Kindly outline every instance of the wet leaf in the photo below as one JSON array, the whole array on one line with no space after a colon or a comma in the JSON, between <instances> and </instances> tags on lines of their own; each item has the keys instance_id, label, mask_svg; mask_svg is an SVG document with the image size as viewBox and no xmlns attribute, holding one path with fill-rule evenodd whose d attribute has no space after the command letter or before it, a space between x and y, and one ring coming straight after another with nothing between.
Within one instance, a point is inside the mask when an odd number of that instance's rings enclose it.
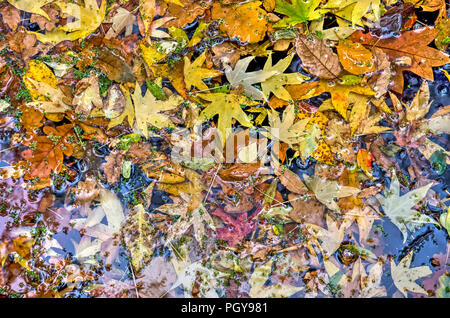
<instances>
[{"instance_id":1,"label":"wet leaf","mask_svg":"<svg viewBox=\"0 0 450 318\"><path fill-rule=\"evenodd\" d=\"M328 215L326 216L327 230L317 225L313 224L307 224L306 227L307 231L315 238L319 239L321 242L319 247L326 257L330 257L333 253L337 251L343 240L344 236L345 225L341 223L340 228L333 219Z\"/></svg>"},{"instance_id":2,"label":"wet leaf","mask_svg":"<svg viewBox=\"0 0 450 318\"><path fill-rule=\"evenodd\" d=\"M204 64L206 58L204 52L192 63L190 62L188 57L185 57L184 62L184 79L188 90L193 86L201 90L205 90L208 89L207 85L201 80L222 75L222 72L214 69L209 69L201 66Z\"/></svg>"},{"instance_id":3,"label":"wet leaf","mask_svg":"<svg viewBox=\"0 0 450 318\"><path fill-rule=\"evenodd\" d=\"M290 65L294 55L291 55L279 61L272 67L272 55L270 55L266 62L264 66L263 70L268 73L275 71L276 73L267 79L261 82L261 88L267 100L271 92L277 97L283 100L287 101L291 99L289 92L284 88L284 85L290 85L299 84L306 80L310 79L305 76L298 73L291 73L287 74L283 73Z\"/></svg>"},{"instance_id":4,"label":"wet leaf","mask_svg":"<svg viewBox=\"0 0 450 318\"><path fill-rule=\"evenodd\" d=\"M225 65L225 74L227 79L233 87L239 87L241 84L244 90L244 91L248 97L256 99L261 100L266 98L265 94L260 90L251 85L263 82L270 78L279 72L271 69L269 70L264 69L259 71L247 72L246 71L250 63L254 58L252 56L245 58L238 61L233 70L229 65Z\"/></svg>"},{"instance_id":5,"label":"wet leaf","mask_svg":"<svg viewBox=\"0 0 450 318\"><path fill-rule=\"evenodd\" d=\"M258 103L253 101L252 101L246 97L232 94L220 93L211 93L209 94L198 94L199 97L207 101L211 102L201 113L199 117L203 121L211 118L217 114L219 117L217 126L223 145L228 137L232 126L232 119L235 119L241 123L244 127L254 127L240 105L250 106L255 105Z\"/></svg>"},{"instance_id":6,"label":"wet leaf","mask_svg":"<svg viewBox=\"0 0 450 318\"><path fill-rule=\"evenodd\" d=\"M362 45L359 43L352 42L351 40L340 40L337 49L339 59L344 69L353 74L360 75L365 73L374 71L375 69L372 53Z\"/></svg>"},{"instance_id":7,"label":"wet leaf","mask_svg":"<svg viewBox=\"0 0 450 318\"><path fill-rule=\"evenodd\" d=\"M415 281L419 279L427 276L432 273L428 266L410 267L413 255L413 251L400 260L400 262L396 265L394 260L391 259L391 273L393 281L398 290L407 298L407 291L410 291L416 293L426 294L426 291L422 287L418 285Z\"/></svg>"},{"instance_id":8,"label":"wet leaf","mask_svg":"<svg viewBox=\"0 0 450 318\"><path fill-rule=\"evenodd\" d=\"M220 25L220 29L226 32L230 38L237 37L242 42L256 42L260 41L264 38L267 28L267 22L265 19L266 11L261 8L261 1L253 1L240 5L236 5L225 7L218 3L214 3L211 12L211 17L214 19L223 19L223 23Z\"/></svg>"},{"instance_id":9,"label":"wet leaf","mask_svg":"<svg viewBox=\"0 0 450 318\"><path fill-rule=\"evenodd\" d=\"M154 235L155 229L152 224L148 214L141 203L128 211L125 223L122 228L124 237L125 244L131 256L131 262L134 268L138 272L142 267L145 264L150 260L155 248L156 236Z\"/></svg>"},{"instance_id":10,"label":"wet leaf","mask_svg":"<svg viewBox=\"0 0 450 318\"><path fill-rule=\"evenodd\" d=\"M73 41L87 36L100 26L105 16L106 8L106 1L102 1L99 7L96 0L85 0L85 4L83 8L75 3L68 3L60 1L56 1L54 2L63 12L69 16L73 16L75 17L74 21L70 22L63 26L59 26L52 31L44 33L44 34L36 32L29 32L35 34L38 40L44 43L47 42L54 44L67 40ZM36 10L39 12L33 12L49 17L45 14L42 14L42 10Z\"/></svg>"},{"instance_id":11,"label":"wet leaf","mask_svg":"<svg viewBox=\"0 0 450 318\"><path fill-rule=\"evenodd\" d=\"M321 1L319 0L309 0L305 1L301 0L292 0L292 4L284 0L276 0L276 3L274 11L282 14L288 16L274 24L274 27L283 27L294 26L299 23L303 23L309 20L313 20L317 19L321 16L320 12L316 10L319 5Z\"/></svg>"},{"instance_id":12,"label":"wet leaf","mask_svg":"<svg viewBox=\"0 0 450 318\"><path fill-rule=\"evenodd\" d=\"M433 76L432 67L440 66L450 62L449 58L446 54L427 46L435 37L439 31L432 28L422 28L405 32L398 38L379 39L369 34L364 34L360 31L355 32L351 37L351 40L358 42L366 46L371 47L375 46L383 50L388 56L390 60L405 56L411 58L411 65L402 66L400 65L394 68L395 73L392 79L392 90L401 94L404 84L403 71L410 71L428 80L433 81Z\"/></svg>"},{"instance_id":13,"label":"wet leaf","mask_svg":"<svg viewBox=\"0 0 450 318\"><path fill-rule=\"evenodd\" d=\"M55 0L41 0L37 1L29 0L8 0L9 3L15 7L20 10L41 15L47 18L48 19L50 19L47 14L43 9L42 11L42 7L54 1Z\"/></svg>"},{"instance_id":14,"label":"wet leaf","mask_svg":"<svg viewBox=\"0 0 450 318\"><path fill-rule=\"evenodd\" d=\"M291 146L294 144L299 143L301 138L306 134L305 128L309 120L307 119L302 120L298 121L294 124L295 117L294 109L294 105L290 104L285 110L281 120L277 111L273 110L269 114L269 122L270 126L263 126L267 132L260 132L269 138L273 140L278 140L286 143Z\"/></svg>"},{"instance_id":15,"label":"wet leaf","mask_svg":"<svg viewBox=\"0 0 450 318\"><path fill-rule=\"evenodd\" d=\"M426 223L438 224L434 219L418 211L413 209L415 205L423 199L433 183L430 183L425 186L418 188L400 196L400 184L395 174L394 175L389 189L384 196L378 194L376 197L381 204L384 212L395 226L400 230L403 236L403 242L406 242L408 235L408 230L412 232L418 229Z\"/></svg>"},{"instance_id":16,"label":"wet leaf","mask_svg":"<svg viewBox=\"0 0 450 318\"><path fill-rule=\"evenodd\" d=\"M312 35L306 36L300 34L296 40L296 52L301 59L303 64L312 75L317 76L323 79L336 79L342 71L338 56L334 53L330 47L326 46L325 42Z\"/></svg>"},{"instance_id":17,"label":"wet leaf","mask_svg":"<svg viewBox=\"0 0 450 318\"><path fill-rule=\"evenodd\" d=\"M173 95L164 101L158 100L148 90L145 95L142 97L141 88L137 82L132 98L135 109L136 126L146 139L148 136L148 125L150 124L158 128L170 127L174 127L174 124L170 121L169 117L161 113L161 112L177 108L178 106L183 100L180 96Z\"/></svg>"},{"instance_id":18,"label":"wet leaf","mask_svg":"<svg viewBox=\"0 0 450 318\"><path fill-rule=\"evenodd\" d=\"M249 294L250 297L255 298L266 298L270 297L281 298L287 298L300 291L303 290L303 287L297 287L290 285L284 285L280 283L273 284L268 286L265 286L266 281L268 280L272 271L272 267L274 262L274 257L267 262L265 264L261 265L254 270L249 280L251 287Z\"/></svg>"},{"instance_id":19,"label":"wet leaf","mask_svg":"<svg viewBox=\"0 0 450 318\"><path fill-rule=\"evenodd\" d=\"M316 176L312 177L305 177L305 182L308 187L312 191L313 191L318 201L325 205L332 210L340 210L335 201L335 199L343 198L354 195L360 192L360 189L348 186L343 186L339 185L336 181L332 181L318 177Z\"/></svg>"}]
</instances>

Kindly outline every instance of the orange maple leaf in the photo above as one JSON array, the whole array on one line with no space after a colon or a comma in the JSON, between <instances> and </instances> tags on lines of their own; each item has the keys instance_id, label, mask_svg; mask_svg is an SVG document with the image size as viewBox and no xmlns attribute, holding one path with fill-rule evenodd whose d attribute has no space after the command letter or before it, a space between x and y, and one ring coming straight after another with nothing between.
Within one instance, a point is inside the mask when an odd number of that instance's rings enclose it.
<instances>
[{"instance_id":1,"label":"orange maple leaf","mask_svg":"<svg viewBox=\"0 0 450 318\"><path fill-rule=\"evenodd\" d=\"M392 90L401 94L404 86L403 71L410 71L430 81L434 80L432 67L437 67L445 64L450 63L450 58L444 53L436 49L429 47L428 44L433 41L439 32L437 29L428 27L418 29L404 32L400 37L394 38L380 39L371 35L370 33L365 34L360 31L354 32L350 38L353 41L358 42L366 46L381 48L388 56L391 61L393 61L394 71L391 81L392 85ZM396 64L395 60L402 57L409 57L411 60L411 64Z\"/></svg>"}]
</instances>

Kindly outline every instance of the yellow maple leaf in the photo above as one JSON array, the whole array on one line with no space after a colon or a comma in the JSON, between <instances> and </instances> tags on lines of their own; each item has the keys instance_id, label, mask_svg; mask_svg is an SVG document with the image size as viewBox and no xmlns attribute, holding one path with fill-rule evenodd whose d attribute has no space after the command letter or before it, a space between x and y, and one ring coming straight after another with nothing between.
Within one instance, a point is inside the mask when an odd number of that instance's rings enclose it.
<instances>
[{"instance_id":1,"label":"yellow maple leaf","mask_svg":"<svg viewBox=\"0 0 450 318\"><path fill-rule=\"evenodd\" d=\"M285 74L283 73L289 66L295 54L291 54L291 55L279 61L274 65L272 65L272 55L269 56L264 66L263 70L267 73L276 72L276 73L261 83L261 87L264 94L267 100L271 92L277 97L283 100L287 101L291 99L289 92L284 88L284 85L288 85L299 84L310 78L297 72L293 73Z\"/></svg>"},{"instance_id":2,"label":"yellow maple leaf","mask_svg":"<svg viewBox=\"0 0 450 318\"><path fill-rule=\"evenodd\" d=\"M305 95L299 99L306 99L317 96L325 92L329 92L331 95L331 102L333 107L344 119L348 119L347 111L349 104L349 95L351 92L362 95L368 95L370 96L376 94L373 90L368 87L364 87L359 85L342 85L333 81L329 81L321 80L318 85Z\"/></svg>"},{"instance_id":3,"label":"yellow maple leaf","mask_svg":"<svg viewBox=\"0 0 450 318\"><path fill-rule=\"evenodd\" d=\"M139 84L136 82L136 87L132 98L135 108L136 126L147 139L148 137L148 123L160 129L174 126L169 117L160 112L177 108L180 103L183 102L183 98L178 95L172 95L166 100L157 100L148 89L144 97L142 94Z\"/></svg>"},{"instance_id":4,"label":"yellow maple leaf","mask_svg":"<svg viewBox=\"0 0 450 318\"><path fill-rule=\"evenodd\" d=\"M85 6L81 7L74 3L70 3L59 1L53 3L62 9L60 10L69 17L68 23L63 26L59 26L50 32L43 33L28 31L32 34L35 34L38 40L44 43L49 42L55 45L63 41L68 40L72 41L86 37L97 29L104 20L106 11L106 1L103 0L100 7L98 5L96 0L85 0Z\"/></svg>"},{"instance_id":5,"label":"yellow maple leaf","mask_svg":"<svg viewBox=\"0 0 450 318\"><path fill-rule=\"evenodd\" d=\"M233 118L240 122L244 127L253 127L253 126L250 120L240 106L243 105L252 106L258 104L258 103L244 96L232 94L220 93L213 93L209 94L198 94L199 97L207 101L211 102L202 112L200 115L200 119L204 121L211 118L216 115L219 116L217 125L223 146L231 131L232 123Z\"/></svg>"},{"instance_id":6,"label":"yellow maple leaf","mask_svg":"<svg viewBox=\"0 0 450 318\"><path fill-rule=\"evenodd\" d=\"M291 146L300 142L300 138L304 136L306 132L305 128L309 121L309 118L298 121L294 124L294 121L296 117L294 110L294 106L295 105L291 104L286 107L281 120L277 111L273 110L269 113L269 122L270 126L263 126L268 132L260 132L271 139L281 141Z\"/></svg>"},{"instance_id":7,"label":"yellow maple leaf","mask_svg":"<svg viewBox=\"0 0 450 318\"><path fill-rule=\"evenodd\" d=\"M184 79L186 86L188 90L193 86L194 86L201 90L205 90L208 89L207 85L202 81L203 79L218 76L222 74L222 72L214 69L209 69L201 66L204 64L206 57L204 52L193 62L191 63L188 57L184 56Z\"/></svg>"},{"instance_id":8,"label":"yellow maple leaf","mask_svg":"<svg viewBox=\"0 0 450 318\"><path fill-rule=\"evenodd\" d=\"M44 6L54 1L55 0L8 0L9 3L18 9L24 11L41 15L50 20L50 19L46 12L41 9Z\"/></svg>"}]
</instances>

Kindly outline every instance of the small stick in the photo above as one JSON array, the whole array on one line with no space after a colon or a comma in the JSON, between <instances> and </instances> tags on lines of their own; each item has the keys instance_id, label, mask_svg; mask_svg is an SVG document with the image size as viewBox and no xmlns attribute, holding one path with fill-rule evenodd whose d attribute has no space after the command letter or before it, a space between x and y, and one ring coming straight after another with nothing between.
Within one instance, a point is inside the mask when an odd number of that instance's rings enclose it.
<instances>
[{"instance_id":1,"label":"small stick","mask_svg":"<svg viewBox=\"0 0 450 318\"><path fill-rule=\"evenodd\" d=\"M219 171L222 167L222 163L220 163L219 166L216 171L214 176L207 193L204 199L203 198L203 203L205 203L207 198L208 198L210 192L214 183L215 179L218 174Z\"/></svg>"}]
</instances>

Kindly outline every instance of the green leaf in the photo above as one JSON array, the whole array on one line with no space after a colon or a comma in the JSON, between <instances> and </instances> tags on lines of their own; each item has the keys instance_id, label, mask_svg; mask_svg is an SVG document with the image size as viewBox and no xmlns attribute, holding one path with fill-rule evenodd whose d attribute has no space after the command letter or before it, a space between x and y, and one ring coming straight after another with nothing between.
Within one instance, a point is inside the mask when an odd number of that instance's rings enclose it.
<instances>
[{"instance_id":1,"label":"green leaf","mask_svg":"<svg viewBox=\"0 0 450 318\"><path fill-rule=\"evenodd\" d=\"M447 165L446 161L447 157L447 155L441 150L437 150L439 151L435 151L430 158L431 163L432 161L432 166L435 171L440 175L441 175L445 172Z\"/></svg>"},{"instance_id":2,"label":"green leaf","mask_svg":"<svg viewBox=\"0 0 450 318\"><path fill-rule=\"evenodd\" d=\"M148 90L152 93L154 97L155 97L159 100L164 100L166 97L164 90L157 84L149 80L146 81L146 82Z\"/></svg>"},{"instance_id":3,"label":"green leaf","mask_svg":"<svg viewBox=\"0 0 450 318\"><path fill-rule=\"evenodd\" d=\"M140 135L135 133L131 133L121 137L121 138L117 146L119 146L117 147L124 150L128 150L132 143L140 141Z\"/></svg>"},{"instance_id":4,"label":"green leaf","mask_svg":"<svg viewBox=\"0 0 450 318\"><path fill-rule=\"evenodd\" d=\"M309 20L314 20L320 18L321 15L319 11L314 11L320 4L321 0L291 0L292 4L286 1L282 0L276 0L275 12L288 16L273 25L276 28L286 27L289 26L293 26L299 23L303 23Z\"/></svg>"},{"instance_id":5,"label":"green leaf","mask_svg":"<svg viewBox=\"0 0 450 318\"><path fill-rule=\"evenodd\" d=\"M131 174L131 172L132 162L127 160L126 160L124 161L123 162L122 169L122 173L123 177L127 179L130 178Z\"/></svg>"}]
</instances>

